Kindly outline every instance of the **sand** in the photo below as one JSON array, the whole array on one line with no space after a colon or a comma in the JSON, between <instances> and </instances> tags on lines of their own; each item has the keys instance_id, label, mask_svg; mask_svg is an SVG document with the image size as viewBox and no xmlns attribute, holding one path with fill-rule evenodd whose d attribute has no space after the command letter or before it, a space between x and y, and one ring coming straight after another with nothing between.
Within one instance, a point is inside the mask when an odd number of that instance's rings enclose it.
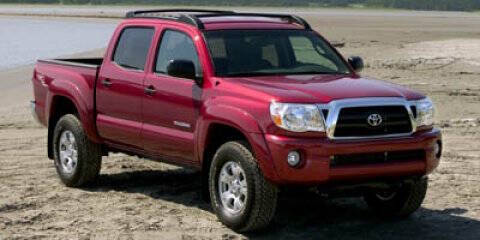
<instances>
[{"instance_id":1,"label":"sand","mask_svg":"<svg viewBox=\"0 0 480 240\"><path fill-rule=\"evenodd\" d=\"M235 233L218 222L209 205L200 199L199 173L165 164L157 163L117 154L104 158L100 180L96 187L81 189L65 188L57 178L53 163L46 156L46 129L35 123L31 117L28 106L32 93L30 82L33 66L25 66L0 72L0 239L246 239L251 238L274 239L319 239L324 238L363 239L479 239L480 232L480 15L460 13L432 13L390 14L379 11L366 11L356 14L350 10L337 10L330 12L322 10L326 14L302 13L316 29L332 41L346 43L340 50L345 56L358 55L364 57L367 66L363 75L398 83L421 91L433 98L437 109L436 120L444 135L444 154L440 167L430 176L430 187L423 207L408 219L399 221L386 221L371 215L361 199L331 199L307 194L292 196L282 194L277 214L270 228L261 233L243 235ZM99 56L103 50L96 50L80 56Z\"/></svg>"}]
</instances>

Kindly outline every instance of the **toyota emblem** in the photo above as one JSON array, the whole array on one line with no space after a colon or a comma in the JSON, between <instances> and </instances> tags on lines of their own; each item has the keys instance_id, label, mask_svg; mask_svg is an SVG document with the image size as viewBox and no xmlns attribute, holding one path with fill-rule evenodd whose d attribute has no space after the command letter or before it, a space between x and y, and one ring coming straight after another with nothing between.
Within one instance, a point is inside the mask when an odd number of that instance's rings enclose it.
<instances>
[{"instance_id":1,"label":"toyota emblem","mask_svg":"<svg viewBox=\"0 0 480 240\"><path fill-rule=\"evenodd\" d=\"M367 117L367 122L370 126L375 127L380 126L383 121L382 116L379 114L372 114Z\"/></svg>"}]
</instances>

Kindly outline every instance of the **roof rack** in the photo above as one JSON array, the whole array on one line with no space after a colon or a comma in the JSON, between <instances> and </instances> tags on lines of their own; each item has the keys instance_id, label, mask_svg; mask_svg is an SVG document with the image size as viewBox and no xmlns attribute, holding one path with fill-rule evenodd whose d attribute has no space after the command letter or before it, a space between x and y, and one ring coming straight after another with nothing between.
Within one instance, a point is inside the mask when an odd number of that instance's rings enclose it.
<instances>
[{"instance_id":1,"label":"roof rack","mask_svg":"<svg viewBox=\"0 0 480 240\"><path fill-rule=\"evenodd\" d=\"M232 11L220 11L216 10L194 9L156 9L152 10L140 10L127 12L126 18L148 18L165 19L172 20L189 24L197 27L200 29L204 29L204 24L192 13L211 14L227 14L235 13Z\"/></svg>"},{"instance_id":2,"label":"roof rack","mask_svg":"<svg viewBox=\"0 0 480 240\"><path fill-rule=\"evenodd\" d=\"M291 22L293 22L301 25L307 30L311 30L311 26L302 18L296 15L282 14L260 13L240 13L232 11L204 10L206 9L162 9L158 10L146 10L132 11L127 13L125 18L148 18L165 19L172 20L189 24L195 26L203 31L204 26L200 19L206 17L233 16L263 17L271 18L275 18L286 19Z\"/></svg>"}]
</instances>

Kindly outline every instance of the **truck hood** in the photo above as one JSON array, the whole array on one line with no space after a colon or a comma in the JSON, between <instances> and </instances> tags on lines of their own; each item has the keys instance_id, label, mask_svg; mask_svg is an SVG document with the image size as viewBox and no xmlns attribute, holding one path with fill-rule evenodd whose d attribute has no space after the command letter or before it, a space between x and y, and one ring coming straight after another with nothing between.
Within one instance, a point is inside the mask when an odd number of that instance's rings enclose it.
<instances>
[{"instance_id":1,"label":"truck hood","mask_svg":"<svg viewBox=\"0 0 480 240\"><path fill-rule=\"evenodd\" d=\"M281 102L325 103L338 99L370 97L401 97L408 100L412 100L424 98L424 95L406 88L399 85L369 78L340 75L289 75L287 76L273 76L230 78L224 79L234 84L239 84L246 88L266 94L270 95L272 99Z\"/></svg>"}]
</instances>

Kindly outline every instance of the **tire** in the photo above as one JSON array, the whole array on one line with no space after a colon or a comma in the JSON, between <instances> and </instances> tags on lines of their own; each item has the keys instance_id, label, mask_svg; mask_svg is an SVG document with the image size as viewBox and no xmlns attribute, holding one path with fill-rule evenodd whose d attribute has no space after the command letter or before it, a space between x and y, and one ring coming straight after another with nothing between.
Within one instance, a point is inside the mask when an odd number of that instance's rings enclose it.
<instances>
[{"instance_id":1,"label":"tire","mask_svg":"<svg viewBox=\"0 0 480 240\"><path fill-rule=\"evenodd\" d=\"M209 177L209 190L212 208L221 222L230 228L238 232L249 232L262 229L269 225L275 213L277 201L278 191L277 187L272 184L265 179L252 153L245 142L233 141L224 144L219 148L214 156L210 166ZM232 212L232 209L228 207L232 201L222 201L219 190L225 190L220 183L222 170L225 168L227 173L230 166L232 174L235 166L240 167L242 171L239 175L242 182L246 182L246 186L240 184L240 188L246 190L244 199L242 193L239 194L239 198L244 200L243 209L238 212ZM232 181L232 191L234 189Z\"/></svg>"},{"instance_id":2,"label":"tire","mask_svg":"<svg viewBox=\"0 0 480 240\"><path fill-rule=\"evenodd\" d=\"M395 191L390 192L391 195L388 197L382 197L380 193L376 192L370 192L364 195L364 199L370 208L375 211L379 215L384 217L403 218L407 217L417 210L421 205L425 198L428 187L428 179L427 177L415 180L412 182L404 183L400 188Z\"/></svg>"},{"instance_id":3,"label":"tire","mask_svg":"<svg viewBox=\"0 0 480 240\"><path fill-rule=\"evenodd\" d=\"M75 115L67 114L60 118L55 127L52 148L54 155L54 161L57 172L62 182L69 187L80 187L88 185L94 182L100 173L102 157L101 150L101 146L90 141L85 134L81 123Z\"/></svg>"}]
</instances>

